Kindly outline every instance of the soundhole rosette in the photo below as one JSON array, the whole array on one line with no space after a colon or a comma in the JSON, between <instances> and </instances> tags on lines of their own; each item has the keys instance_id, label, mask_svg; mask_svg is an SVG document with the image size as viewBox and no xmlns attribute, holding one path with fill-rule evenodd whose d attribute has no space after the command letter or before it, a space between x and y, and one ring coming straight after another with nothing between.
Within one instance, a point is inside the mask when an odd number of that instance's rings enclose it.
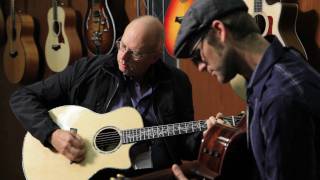
<instances>
[{"instance_id":1,"label":"soundhole rosette","mask_svg":"<svg viewBox=\"0 0 320 180\"><path fill-rule=\"evenodd\" d=\"M101 153L111 153L116 151L120 147L122 143L120 129L119 131L116 127L112 127L108 126L110 127L105 127L100 129L96 134L93 142L95 149Z\"/></svg>"}]
</instances>

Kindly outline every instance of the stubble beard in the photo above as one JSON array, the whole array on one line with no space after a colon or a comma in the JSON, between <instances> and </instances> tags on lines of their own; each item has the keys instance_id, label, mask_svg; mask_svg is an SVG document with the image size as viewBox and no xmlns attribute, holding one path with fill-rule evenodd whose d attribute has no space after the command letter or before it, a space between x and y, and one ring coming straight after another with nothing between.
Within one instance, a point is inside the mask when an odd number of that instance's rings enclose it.
<instances>
[{"instance_id":1,"label":"stubble beard","mask_svg":"<svg viewBox=\"0 0 320 180\"><path fill-rule=\"evenodd\" d=\"M221 83L227 83L231 81L236 75L238 73L237 71L236 60L234 59L239 58L239 55L235 49L231 47L226 47L226 49L224 53L223 53L221 58L223 63L221 67L221 79L218 81L221 81Z\"/></svg>"}]
</instances>

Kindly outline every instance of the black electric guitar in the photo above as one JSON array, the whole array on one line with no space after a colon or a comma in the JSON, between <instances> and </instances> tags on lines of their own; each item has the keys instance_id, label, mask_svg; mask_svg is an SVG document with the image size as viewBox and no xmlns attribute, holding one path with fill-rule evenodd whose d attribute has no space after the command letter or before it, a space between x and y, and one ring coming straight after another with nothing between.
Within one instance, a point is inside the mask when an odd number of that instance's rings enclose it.
<instances>
[{"instance_id":1,"label":"black electric guitar","mask_svg":"<svg viewBox=\"0 0 320 180\"><path fill-rule=\"evenodd\" d=\"M38 140L34 138L28 133L25 137L23 147L23 169L27 179L75 179L79 180L84 179L88 179L101 169L110 168L126 170L131 167L131 162L129 156L129 149L137 142L195 132L202 131L207 128L205 121L194 121L148 127L143 127L142 119L139 113L133 108L126 107L104 114L97 114L83 107L70 105L68 106L63 106L52 109L49 113L52 119L64 130L77 129L77 133L84 139L86 146L86 159L79 164L75 163L71 164L69 160L62 155L44 147ZM234 116L224 118L231 123L238 123L241 118Z\"/></svg>"}]
</instances>

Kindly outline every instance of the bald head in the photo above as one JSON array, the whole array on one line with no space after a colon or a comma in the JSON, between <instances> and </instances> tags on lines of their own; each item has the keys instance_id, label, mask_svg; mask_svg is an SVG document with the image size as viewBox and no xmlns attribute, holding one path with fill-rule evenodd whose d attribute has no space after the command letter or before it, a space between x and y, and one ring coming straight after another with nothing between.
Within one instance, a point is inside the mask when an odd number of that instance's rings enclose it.
<instances>
[{"instance_id":1,"label":"bald head","mask_svg":"<svg viewBox=\"0 0 320 180\"><path fill-rule=\"evenodd\" d=\"M157 51L161 52L164 40L164 29L162 24L159 20L158 18L151 16L141 16L130 22L130 23L126 28L123 35L124 38L129 38L134 41L140 43L141 46L136 48L140 48L145 50L143 51L153 51L153 52Z\"/></svg>"}]
</instances>

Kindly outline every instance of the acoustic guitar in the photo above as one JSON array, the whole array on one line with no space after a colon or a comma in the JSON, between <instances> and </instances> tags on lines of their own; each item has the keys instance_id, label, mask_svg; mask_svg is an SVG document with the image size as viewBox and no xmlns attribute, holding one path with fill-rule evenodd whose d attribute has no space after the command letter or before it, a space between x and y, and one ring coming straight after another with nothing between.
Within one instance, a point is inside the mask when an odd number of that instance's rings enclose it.
<instances>
[{"instance_id":1,"label":"acoustic guitar","mask_svg":"<svg viewBox=\"0 0 320 180\"><path fill-rule=\"evenodd\" d=\"M77 106L69 105L55 108L49 111L49 114L55 123L61 128L65 130L76 129L77 133L84 139L86 147L86 156L85 160L78 164L76 163L70 164L70 161L62 155L44 147L38 140L34 138L28 133L26 134L23 145L23 168L25 176L29 179L44 179L48 180L65 179L88 179L101 169L107 168L111 168L123 170L131 167L131 162L129 156L130 148L137 142L189 133L204 131L207 127L205 121L194 121L171 124L148 127L143 127L143 122L141 116L135 109L128 107L124 107L114 111L104 114L97 114L83 107ZM235 123L239 122L240 118L235 116L223 118L230 123Z\"/></svg>"},{"instance_id":2,"label":"acoustic guitar","mask_svg":"<svg viewBox=\"0 0 320 180\"><path fill-rule=\"evenodd\" d=\"M272 35L276 36L279 39L283 46L295 48L298 51L304 56L307 61L308 58L305 49L298 36L296 30L296 25L298 14L299 9L298 8L298 3L277 2L271 5L270 5L264 0L245 0L246 3L249 9L249 13L254 17L261 31L261 34L266 37Z\"/></svg>"},{"instance_id":3,"label":"acoustic guitar","mask_svg":"<svg viewBox=\"0 0 320 180\"><path fill-rule=\"evenodd\" d=\"M200 148L198 159L199 163L203 166L207 168L216 174L215 179L223 180L236 179L252 179L256 174L254 162L253 156L248 148L247 137L247 131L246 116L243 116L240 122L234 127L221 124L217 123L212 127L204 138Z\"/></svg>"},{"instance_id":4,"label":"acoustic guitar","mask_svg":"<svg viewBox=\"0 0 320 180\"><path fill-rule=\"evenodd\" d=\"M72 8L66 7L58 6L58 0L52 0L52 7L49 9L47 17L48 25L48 33L47 38L45 44L45 55L47 64L50 69L54 72L58 72L62 71L70 64L74 61L82 56L82 49L80 39L76 27L76 13Z\"/></svg>"},{"instance_id":5,"label":"acoustic guitar","mask_svg":"<svg viewBox=\"0 0 320 180\"><path fill-rule=\"evenodd\" d=\"M238 116L237 121L232 124L226 125L217 123L210 129L206 137L202 141L197 160L191 161L185 161L180 167L187 178L196 179L230 180L231 179L251 179L255 176L253 156L249 152L247 148L246 133L246 122L245 115ZM132 175L132 173L125 171L121 171L114 169L108 169L104 170L104 174L108 176L110 175L113 179L130 180L138 180L151 179L156 180L171 179L175 179L171 168L160 170L149 173L143 173L143 175ZM142 173L136 170L135 174L140 174ZM227 122L231 124L231 121Z\"/></svg>"},{"instance_id":6,"label":"acoustic guitar","mask_svg":"<svg viewBox=\"0 0 320 180\"><path fill-rule=\"evenodd\" d=\"M14 6L14 0L11 0L11 7L10 16L8 16L6 25L7 29L7 40L4 51L3 56L3 64L5 75L9 82L14 83L29 83L35 81L38 75L39 63L39 55L37 47L33 37L34 29L34 23L33 18L29 15L21 13L16 13Z\"/></svg>"},{"instance_id":7,"label":"acoustic guitar","mask_svg":"<svg viewBox=\"0 0 320 180\"><path fill-rule=\"evenodd\" d=\"M108 1L106 0L89 0L89 7L87 11L85 25L85 36L88 53L94 55L103 54L111 52L114 47L116 38L116 33L114 21L111 12L109 8Z\"/></svg>"}]
</instances>

